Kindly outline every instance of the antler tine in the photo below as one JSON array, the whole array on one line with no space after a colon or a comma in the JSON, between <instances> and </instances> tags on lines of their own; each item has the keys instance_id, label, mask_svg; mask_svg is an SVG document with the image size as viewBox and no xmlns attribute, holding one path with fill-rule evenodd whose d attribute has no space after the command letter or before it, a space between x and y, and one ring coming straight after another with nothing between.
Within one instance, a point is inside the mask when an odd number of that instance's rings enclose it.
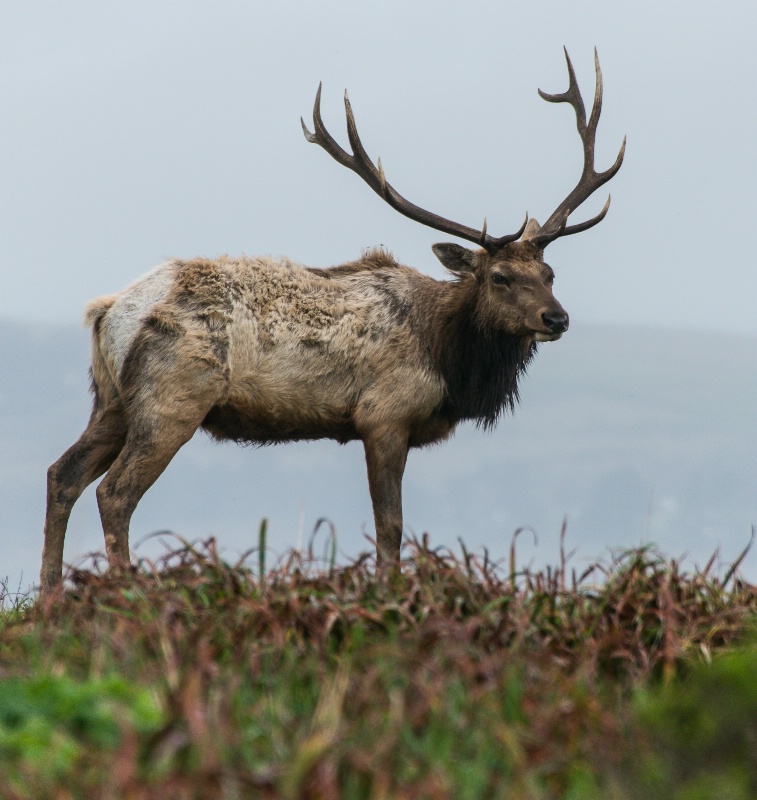
<instances>
[{"instance_id":1,"label":"antler tine","mask_svg":"<svg viewBox=\"0 0 757 800\"><path fill-rule=\"evenodd\" d=\"M322 147L336 160L343 165L351 168L352 158L347 152L343 150L333 137L329 133L323 123L320 110L320 106L322 87L322 82L320 82L316 95L313 111L313 120L315 133L311 133L306 126L303 118L301 116L301 123L304 135L308 142L319 144Z\"/></svg>"},{"instance_id":2,"label":"antler tine","mask_svg":"<svg viewBox=\"0 0 757 800\"><path fill-rule=\"evenodd\" d=\"M592 106L592 110L589 123L589 130L591 133L591 139L592 145L594 144L599 117L601 113L603 93L603 79L599 62L597 49L595 46L594 51L595 73L596 77L595 86L595 94Z\"/></svg>"},{"instance_id":3,"label":"antler tine","mask_svg":"<svg viewBox=\"0 0 757 800\"><path fill-rule=\"evenodd\" d=\"M520 239L524 232L529 221L529 215L526 211L524 221L516 233L497 238L486 236L488 244L484 243L483 245L491 254L495 253L507 243ZM482 235L486 232L483 230Z\"/></svg>"},{"instance_id":4,"label":"antler tine","mask_svg":"<svg viewBox=\"0 0 757 800\"><path fill-rule=\"evenodd\" d=\"M596 132L602 107L603 85L601 69L596 48L594 50L596 79L594 99L588 125L586 121L586 111L576 78L574 69L566 49L565 54L569 76L569 87L565 92L558 94L549 94L539 90L540 96L548 102L568 102L575 111L577 128L582 142L584 153L584 164L581 176L577 185L531 239L542 248L559 237L584 231L600 222L607 213L610 203L609 197L602 210L598 215L584 222L568 226L567 221L570 214L593 193L616 174L623 162L626 144L625 136L615 162L607 171L597 173L594 164L594 155Z\"/></svg>"},{"instance_id":5,"label":"antler tine","mask_svg":"<svg viewBox=\"0 0 757 800\"><path fill-rule=\"evenodd\" d=\"M361 176L371 187L375 191L386 200L386 194L388 185L382 166L380 170L376 168L364 147L360 139L347 91L345 89L344 98L348 137L353 153L353 170Z\"/></svg>"},{"instance_id":6,"label":"antler tine","mask_svg":"<svg viewBox=\"0 0 757 800\"><path fill-rule=\"evenodd\" d=\"M351 154L344 150L329 133L323 124L320 112L321 83L319 84L313 111L314 133L310 132L301 118L302 128L307 141L318 144L337 161L357 174L394 209L409 218L435 229L480 245L493 254L510 242L517 240L521 237L528 221L528 214L525 222L516 233L498 238L487 235L485 222L482 232L442 217L419 207L401 196L387 181L379 158L377 166L373 164L359 137L356 123L347 92L344 99L348 136L353 153Z\"/></svg>"},{"instance_id":7,"label":"antler tine","mask_svg":"<svg viewBox=\"0 0 757 800\"><path fill-rule=\"evenodd\" d=\"M564 46L564 52L566 59L569 76L569 87L565 92L561 93L550 94L538 89L537 90L541 98L551 103L567 102L572 105L575 110L579 134L583 137L586 126L585 108L578 84L573 66L566 48ZM601 108L601 83L598 85L600 104ZM599 69L598 61L596 59L596 48L595 50L595 66L598 71ZM601 72L599 72L600 80L601 81Z\"/></svg>"}]
</instances>

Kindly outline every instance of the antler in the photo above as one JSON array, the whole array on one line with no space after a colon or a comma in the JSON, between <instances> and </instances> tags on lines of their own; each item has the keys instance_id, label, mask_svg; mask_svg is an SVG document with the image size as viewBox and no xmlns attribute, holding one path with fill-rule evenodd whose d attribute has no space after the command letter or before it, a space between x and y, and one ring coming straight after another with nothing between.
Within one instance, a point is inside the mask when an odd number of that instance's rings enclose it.
<instances>
[{"instance_id":1,"label":"antler","mask_svg":"<svg viewBox=\"0 0 757 800\"><path fill-rule=\"evenodd\" d=\"M622 164L626 143L625 136L615 163L607 170L598 174L594 167L594 152L596 131L601 111L603 90L602 75L597 52L595 47L596 89L590 118L587 126L585 108L576 79L574 70L566 48L565 53L569 76L569 89L562 94L548 94L538 89L541 98L553 103L568 102L575 110L578 131L583 144L584 154L584 165L582 174L576 186L548 219L530 239L542 248L559 237L574 234L592 227L601 221L609 210L610 196L599 214L584 222L567 226L567 222L569 215L594 192L615 175Z\"/></svg>"},{"instance_id":2,"label":"antler","mask_svg":"<svg viewBox=\"0 0 757 800\"><path fill-rule=\"evenodd\" d=\"M387 182L380 159L378 159L378 167L374 165L361 143L347 93L344 98L346 113L348 135L353 154L346 152L327 131L323 123L320 112L321 84L319 84L314 106L313 117L315 133L311 133L301 118L304 135L309 142L318 144L338 162L356 173L393 208L409 218L440 231L475 243L485 248L489 253L494 254L508 243L519 239L525 230L529 215L516 233L501 237L495 238L487 234L486 218L481 232L442 217L419 207L404 198Z\"/></svg>"}]
</instances>

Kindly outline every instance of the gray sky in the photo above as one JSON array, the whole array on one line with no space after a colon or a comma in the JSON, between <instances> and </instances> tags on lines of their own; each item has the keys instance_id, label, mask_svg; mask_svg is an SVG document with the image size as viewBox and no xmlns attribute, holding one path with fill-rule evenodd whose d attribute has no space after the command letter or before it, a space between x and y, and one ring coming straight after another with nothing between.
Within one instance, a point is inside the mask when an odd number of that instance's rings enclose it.
<instances>
[{"instance_id":1,"label":"gray sky","mask_svg":"<svg viewBox=\"0 0 757 800\"><path fill-rule=\"evenodd\" d=\"M384 243L400 260L441 277L429 245L445 237L404 218L384 205L359 179L302 138L298 117L309 118L318 81L324 81L323 112L328 128L345 144L342 92L347 86L365 145L374 157L380 155L391 183L414 202L474 227L487 215L490 231L498 236L517 229L526 210L543 221L573 186L582 163L571 109L540 101L536 88L558 93L568 86L562 46L570 51L587 102L593 94L592 47L598 46L605 79L605 102L598 138L598 167L610 165L625 133L629 134L625 165L610 185L613 208L599 228L551 245L547 258L557 270L556 294L576 323L657 326L757 334L757 271L745 233L753 229L756 197L757 52L754 43L757 3L751 2L696 3L429 2L333 3L132 2L124 3L4 1L0 12L0 317L79 322L87 299L119 289L167 256L276 253L317 266L353 259L365 247ZM600 192L575 219L595 213L606 197Z\"/></svg>"}]
</instances>

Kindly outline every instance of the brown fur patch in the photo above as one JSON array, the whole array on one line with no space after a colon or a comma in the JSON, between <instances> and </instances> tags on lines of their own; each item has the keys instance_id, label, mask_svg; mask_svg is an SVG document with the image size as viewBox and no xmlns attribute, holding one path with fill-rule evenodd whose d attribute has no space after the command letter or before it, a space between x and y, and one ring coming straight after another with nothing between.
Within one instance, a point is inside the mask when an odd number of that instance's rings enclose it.
<instances>
[{"instance_id":1,"label":"brown fur patch","mask_svg":"<svg viewBox=\"0 0 757 800\"><path fill-rule=\"evenodd\" d=\"M216 260L201 258L183 262L175 262L177 268L175 291L178 300L203 313L207 313L210 309L230 311L231 299L235 292L235 267L240 263L224 255Z\"/></svg>"},{"instance_id":2,"label":"brown fur patch","mask_svg":"<svg viewBox=\"0 0 757 800\"><path fill-rule=\"evenodd\" d=\"M146 325L153 328L156 332L174 336L180 336L185 332L185 328L175 310L166 304L158 304L152 308L150 313L145 320Z\"/></svg>"},{"instance_id":3,"label":"brown fur patch","mask_svg":"<svg viewBox=\"0 0 757 800\"><path fill-rule=\"evenodd\" d=\"M364 272L371 272L384 269L401 269L402 267L390 253L382 248L374 248L366 251L359 260L327 268L320 268L308 267L307 271L318 276L331 279L338 279Z\"/></svg>"}]
</instances>

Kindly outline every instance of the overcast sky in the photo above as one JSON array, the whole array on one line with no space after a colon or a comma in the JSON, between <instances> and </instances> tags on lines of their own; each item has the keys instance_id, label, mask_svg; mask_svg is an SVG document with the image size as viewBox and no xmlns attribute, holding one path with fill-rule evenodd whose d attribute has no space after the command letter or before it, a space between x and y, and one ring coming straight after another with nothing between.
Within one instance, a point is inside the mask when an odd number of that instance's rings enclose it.
<instances>
[{"instance_id":1,"label":"overcast sky","mask_svg":"<svg viewBox=\"0 0 757 800\"><path fill-rule=\"evenodd\" d=\"M556 294L576 323L638 325L757 333L757 266L746 234L756 226L757 4L750 2L695 3L429 2L334 3L240 2L4 2L0 13L0 318L79 322L88 298L117 290L166 257L228 253L283 254L315 266L356 258L363 248L382 243L404 262L441 277L429 245L445 237L397 215L359 180L302 137L299 116L309 121L318 81L324 81L323 112L327 127L345 144L342 92L348 88L364 143L399 191L421 205L473 227L486 216L494 236L517 230L526 210L543 222L573 186L581 169L581 149L570 107L545 104L535 91L561 92L568 86L562 46L571 52L587 103L593 94L592 47L598 46L605 82L605 102L598 137L598 168L610 165L625 134L629 135L626 162L610 186L613 207L596 229L552 244L546 256L557 272ZM602 190L573 219L595 214L606 198Z\"/></svg>"}]
</instances>

